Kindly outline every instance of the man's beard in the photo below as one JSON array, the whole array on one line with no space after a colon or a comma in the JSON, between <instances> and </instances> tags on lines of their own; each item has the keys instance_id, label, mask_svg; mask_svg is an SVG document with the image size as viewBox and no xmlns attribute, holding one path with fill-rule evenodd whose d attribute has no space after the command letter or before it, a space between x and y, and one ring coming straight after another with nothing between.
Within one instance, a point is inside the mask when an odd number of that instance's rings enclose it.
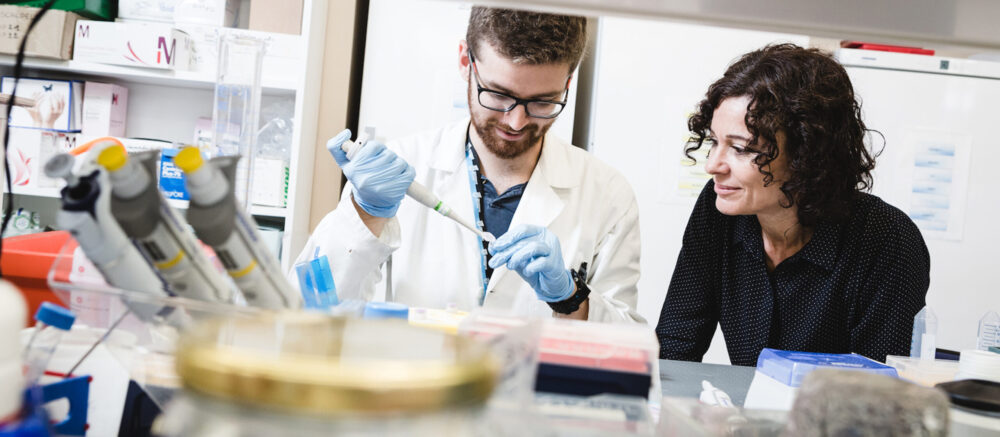
<instances>
[{"instance_id":1,"label":"man's beard","mask_svg":"<svg viewBox=\"0 0 1000 437\"><path fill-rule=\"evenodd\" d=\"M488 150L497 157L504 159L512 159L520 156L533 147L546 133L552 124L541 127L536 124L529 124L517 132L525 134L522 139L515 141L509 141L502 138L495 132L497 128L510 132L516 131L495 119L489 118L482 120L477 119L476 115L471 109L473 104L479 105L470 99L469 103L472 117L472 125ZM484 108L485 111L491 111Z\"/></svg>"}]
</instances>

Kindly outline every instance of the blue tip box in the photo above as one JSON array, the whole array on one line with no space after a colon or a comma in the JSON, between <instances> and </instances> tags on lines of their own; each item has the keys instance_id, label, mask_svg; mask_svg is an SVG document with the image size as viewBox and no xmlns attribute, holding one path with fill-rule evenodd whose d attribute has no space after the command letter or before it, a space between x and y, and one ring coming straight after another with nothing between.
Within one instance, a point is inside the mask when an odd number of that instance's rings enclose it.
<instances>
[{"instance_id":1,"label":"blue tip box","mask_svg":"<svg viewBox=\"0 0 1000 437\"><path fill-rule=\"evenodd\" d=\"M806 375L814 370L821 368L829 368L845 370L853 370L898 377L896 369L865 357L857 354L835 354L789 351L764 348L759 356L757 363L757 370L775 380L791 387L798 387Z\"/></svg>"}]
</instances>

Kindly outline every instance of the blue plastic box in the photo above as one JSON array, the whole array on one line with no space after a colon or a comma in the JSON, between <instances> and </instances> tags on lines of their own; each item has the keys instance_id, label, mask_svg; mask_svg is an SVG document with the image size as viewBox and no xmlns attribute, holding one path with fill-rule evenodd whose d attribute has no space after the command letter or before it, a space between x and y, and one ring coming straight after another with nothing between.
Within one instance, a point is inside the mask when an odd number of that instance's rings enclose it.
<instances>
[{"instance_id":1,"label":"blue plastic box","mask_svg":"<svg viewBox=\"0 0 1000 437\"><path fill-rule=\"evenodd\" d=\"M896 369L865 357L857 354L837 354L788 351L764 348L759 356L756 370L790 387L798 387L806 375L814 370L821 368L831 368L845 370L853 370L898 377Z\"/></svg>"}]
</instances>

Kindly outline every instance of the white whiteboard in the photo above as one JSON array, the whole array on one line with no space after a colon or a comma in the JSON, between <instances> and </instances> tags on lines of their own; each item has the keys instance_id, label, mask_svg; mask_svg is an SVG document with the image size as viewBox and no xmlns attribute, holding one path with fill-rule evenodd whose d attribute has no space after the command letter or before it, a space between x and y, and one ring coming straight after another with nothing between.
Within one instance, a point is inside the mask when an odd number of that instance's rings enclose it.
<instances>
[{"instance_id":1,"label":"white whiteboard","mask_svg":"<svg viewBox=\"0 0 1000 437\"><path fill-rule=\"evenodd\" d=\"M393 139L441 127L451 122L469 116L466 94L467 84L459 72L459 43L465 36L471 8L470 4L451 0L371 0L369 8L359 122L359 127L374 126L378 138ZM552 126L551 131L568 142L572 140L576 89L578 80L571 81L570 97L566 108Z\"/></svg>"},{"instance_id":2,"label":"white whiteboard","mask_svg":"<svg viewBox=\"0 0 1000 437\"><path fill-rule=\"evenodd\" d=\"M931 284L926 301L939 318L938 347L957 350L974 348L979 320L988 309L1000 312L1000 257L996 254L1000 243L1000 228L995 220L1000 214L1000 194L997 175L1000 161L1000 136L997 132L1000 115L996 105L1000 100L1000 79L975 78L933 73L848 67L856 93L862 100L863 115L869 128L879 130L886 138L885 151L877 162L875 193L890 203L907 211L915 148L922 139L939 138L943 141L969 141L971 164L967 169L967 190L951 198L953 205L965 208L960 240L943 240L923 231L931 257Z\"/></svg>"},{"instance_id":3,"label":"white whiteboard","mask_svg":"<svg viewBox=\"0 0 1000 437\"><path fill-rule=\"evenodd\" d=\"M591 122L590 150L601 159L623 172L635 191L639 205L642 247L638 311L653 327L657 322L681 244L681 239L695 199L671 199L670 190L676 183L684 143L688 135L686 120L713 81L719 78L731 62L744 53L775 42L790 42L807 45L809 37L794 35L729 29L655 21L617 18L601 18L598 40L594 110ZM715 340L704 358L705 362L728 363L728 354L722 342L721 330L717 330Z\"/></svg>"}]
</instances>

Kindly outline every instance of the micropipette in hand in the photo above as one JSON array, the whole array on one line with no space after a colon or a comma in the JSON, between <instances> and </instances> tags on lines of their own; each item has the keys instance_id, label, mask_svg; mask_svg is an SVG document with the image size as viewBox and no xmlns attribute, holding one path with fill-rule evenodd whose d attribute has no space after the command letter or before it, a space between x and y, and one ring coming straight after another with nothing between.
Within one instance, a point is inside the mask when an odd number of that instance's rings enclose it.
<instances>
[{"instance_id":1,"label":"micropipette in hand","mask_svg":"<svg viewBox=\"0 0 1000 437\"><path fill-rule=\"evenodd\" d=\"M408 188L406 194L421 204L429 208L434 210L476 234L485 241L492 242L497 239L490 233L482 231L464 219L442 201L431 191L420 183L414 181ZM364 147L368 140L369 134L361 133L355 141L345 140L340 146L349 161ZM346 130L341 132L338 136L346 134L349 138L350 130ZM331 142L329 147L336 147L335 142ZM330 150L332 154L334 150Z\"/></svg>"}]
</instances>

